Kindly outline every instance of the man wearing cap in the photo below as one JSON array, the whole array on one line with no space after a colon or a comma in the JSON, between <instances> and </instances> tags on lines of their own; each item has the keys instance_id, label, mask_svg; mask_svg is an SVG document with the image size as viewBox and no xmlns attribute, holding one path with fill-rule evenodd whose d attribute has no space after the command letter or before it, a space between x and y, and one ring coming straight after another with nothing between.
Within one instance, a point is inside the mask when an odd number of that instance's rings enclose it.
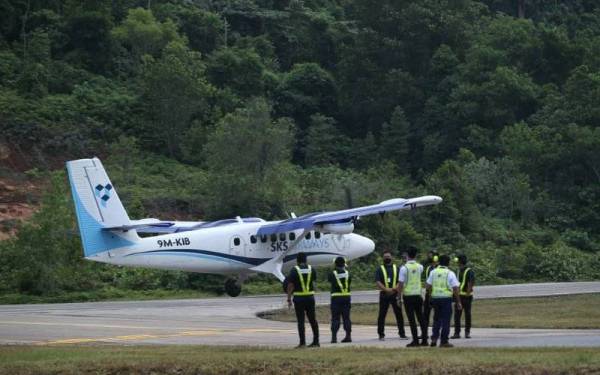
<instances>
[{"instance_id":1,"label":"man wearing cap","mask_svg":"<svg viewBox=\"0 0 600 375\"><path fill-rule=\"evenodd\" d=\"M377 270L375 275L377 288L380 290L379 301L378 328L378 332L379 340L383 341L385 337L385 320L390 305L391 305L396 319L399 335L401 339L407 339L404 328L404 324L401 307L397 304L397 291L398 269L397 265L393 263L391 252L386 249L383 254L383 263Z\"/></svg>"},{"instance_id":2,"label":"man wearing cap","mask_svg":"<svg viewBox=\"0 0 600 375\"><path fill-rule=\"evenodd\" d=\"M459 283L454 272L448 269L450 258L446 255L439 256L439 266L431 272L426 282L426 288L427 294L431 296L431 301L434 311L434 322L432 331L431 344L432 347L436 347L438 338L441 339L440 347L448 348L453 346L449 341L450 322L452 315L452 306L453 296L456 303L456 307L459 311L462 307L459 296Z\"/></svg>"},{"instance_id":3,"label":"man wearing cap","mask_svg":"<svg viewBox=\"0 0 600 375\"><path fill-rule=\"evenodd\" d=\"M288 277L287 294L287 301L290 308L292 304L292 294L293 296L293 303L297 319L299 341L298 349L306 346L305 333L305 313L310 323L313 335L313 341L310 347L319 347L319 330L316 318L314 293L315 293L314 283L316 279L316 271L311 266L307 264L307 254L301 251L297 255L297 266L292 268Z\"/></svg>"},{"instance_id":4,"label":"man wearing cap","mask_svg":"<svg viewBox=\"0 0 600 375\"><path fill-rule=\"evenodd\" d=\"M412 340L406 347L417 347L420 345L417 327L417 321L421 329L421 335L423 338L423 304L421 284L421 275L423 271L423 266L416 262L417 248L411 245L407 251L407 263L400 268L398 287L398 293L403 299L405 310L411 330ZM426 340L426 336L423 340Z\"/></svg>"},{"instance_id":5,"label":"man wearing cap","mask_svg":"<svg viewBox=\"0 0 600 375\"><path fill-rule=\"evenodd\" d=\"M461 319L462 311L464 311L465 317L465 338L470 339L471 321L471 309L473 298L473 289L475 281L475 276L473 270L467 266L467 259L466 255L460 255L457 257L459 266L458 273L458 280L460 284L459 288L460 302L462 306L462 310L458 310L455 303L454 318L454 335L450 338L459 340L461 331Z\"/></svg>"},{"instance_id":6,"label":"man wearing cap","mask_svg":"<svg viewBox=\"0 0 600 375\"><path fill-rule=\"evenodd\" d=\"M332 334L331 343L337 343L337 334L340 327L340 317L342 318L345 337L340 342L345 343L352 342L351 337L351 322L350 318L351 300L351 279L350 274L346 267L345 259L342 257L335 258L335 269L329 275L328 279L331 285L331 332Z\"/></svg>"}]
</instances>

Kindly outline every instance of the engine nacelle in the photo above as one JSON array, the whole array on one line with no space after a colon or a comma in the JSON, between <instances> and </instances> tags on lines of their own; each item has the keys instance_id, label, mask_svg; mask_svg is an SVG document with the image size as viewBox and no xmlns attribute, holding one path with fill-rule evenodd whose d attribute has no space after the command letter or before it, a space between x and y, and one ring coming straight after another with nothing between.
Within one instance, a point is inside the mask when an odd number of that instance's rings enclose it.
<instances>
[{"instance_id":1,"label":"engine nacelle","mask_svg":"<svg viewBox=\"0 0 600 375\"><path fill-rule=\"evenodd\" d=\"M349 234L353 232L354 228L354 223L351 221L347 221L349 222L329 223L320 225L321 231L326 233L341 234Z\"/></svg>"}]
</instances>

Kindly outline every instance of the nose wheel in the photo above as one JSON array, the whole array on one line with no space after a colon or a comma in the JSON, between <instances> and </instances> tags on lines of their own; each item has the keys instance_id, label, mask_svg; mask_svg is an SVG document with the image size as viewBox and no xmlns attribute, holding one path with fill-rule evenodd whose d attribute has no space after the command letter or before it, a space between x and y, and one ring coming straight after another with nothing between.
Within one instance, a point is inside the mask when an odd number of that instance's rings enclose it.
<instances>
[{"instance_id":1,"label":"nose wheel","mask_svg":"<svg viewBox=\"0 0 600 375\"><path fill-rule=\"evenodd\" d=\"M236 297L240 295L242 289L241 286L241 282L235 279L228 279L225 283L224 288L226 293L231 297Z\"/></svg>"}]
</instances>

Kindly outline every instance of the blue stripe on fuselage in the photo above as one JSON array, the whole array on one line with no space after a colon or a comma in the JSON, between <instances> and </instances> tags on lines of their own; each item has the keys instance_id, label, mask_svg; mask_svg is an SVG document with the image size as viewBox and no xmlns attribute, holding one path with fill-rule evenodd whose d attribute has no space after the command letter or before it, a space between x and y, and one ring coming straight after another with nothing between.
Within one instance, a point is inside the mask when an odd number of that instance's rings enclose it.
<instances>
[{"instance_id":1,"label":"blue stripe on fuselage","mask_svg":"<svg viewBox=\"0 0 600 375\"><path fill-rule=\"evenodd\" d=\"M217 252L205 250L189 249L165 249L163 250L151 250L127 255L125 257L141 255L175 255L182 256L186 255L191 256L203 256L207 258L216 259L227 262L234 261L249 264L255 266L259 265L271 259L272 258L252 258Z\"/></svg>"}]
</instances>

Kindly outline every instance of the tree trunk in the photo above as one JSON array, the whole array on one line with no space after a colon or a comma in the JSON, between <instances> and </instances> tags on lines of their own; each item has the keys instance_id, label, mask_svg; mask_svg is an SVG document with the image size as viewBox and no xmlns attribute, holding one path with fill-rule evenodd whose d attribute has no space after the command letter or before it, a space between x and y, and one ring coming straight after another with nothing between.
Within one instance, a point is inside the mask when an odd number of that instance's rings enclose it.
<instances>
[{"instance_id":1,"label":"tree trunk","mask_svg":"<svg viewBox=\"0 0 600 375\"><path fill-rule=\"evenodd\" d=\"M522 18L521 19L525 18L525 0L518 0L518 18Z\"/></svg>"}]
</instances>

